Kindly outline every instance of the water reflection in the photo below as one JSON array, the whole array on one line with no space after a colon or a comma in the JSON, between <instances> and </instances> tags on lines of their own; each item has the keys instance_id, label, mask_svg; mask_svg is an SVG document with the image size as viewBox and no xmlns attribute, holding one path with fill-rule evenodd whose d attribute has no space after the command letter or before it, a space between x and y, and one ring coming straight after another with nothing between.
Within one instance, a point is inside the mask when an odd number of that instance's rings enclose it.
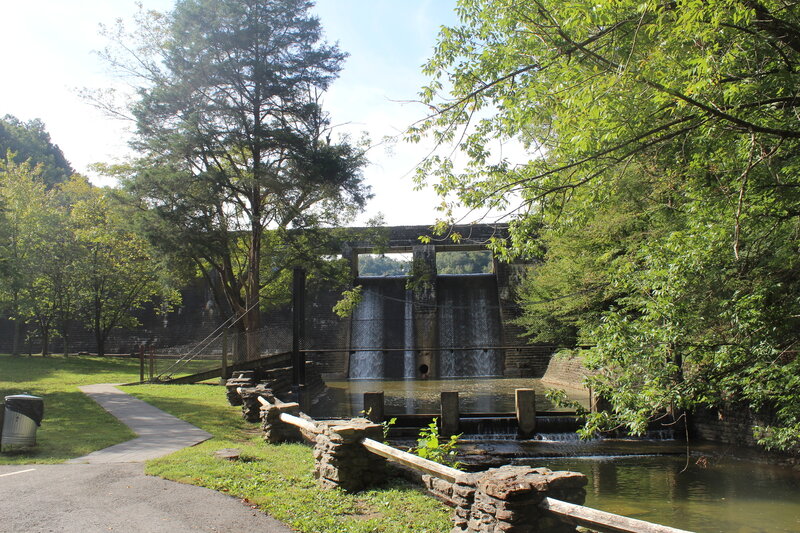
<instances>
[{"instance_id":1,"label":"water reflection","mask_svg":"<svg viewBox=\"0 0 800 533\"><path fill-rule=\"evenodd\" d=\"M789 468L724 458L703 460L697 455L685 456L669 456L601 457L579 458L574 457L530 459L518 462L560 470L580 471L588 476L586 505L607 511L702 533L723 532L746 533L779 533L800 531L800 472Z\"/></svg>"},{"instance_id":2,"label":"water reflection","mask_svg":"<svg viewBox=\"0 0 800 533\"><path fill-rule=\"evenodd\" d=\"M542 385L540 380L531 378L507 379L495 378L487 379L465 378L435 380L374 380L330 381L326 383L330 392L330 401L321 402L310 412L312 416L327 417L331 416L340 417L357 416L363 409L363 393L384 391L385 401L385 410L386 414L417 413L437 413L440 409L440 393L444 391L459 391L460 408L462 413L513 412L515 408L514 401L514 391L518 388L532 388L536 390L537 409L541 411L562 410L552 405L544 396L546 387ZM584 405L588 405L588 392L580 389L569 391L570 398L580 401Z\"/></svg>"}]
</instances>

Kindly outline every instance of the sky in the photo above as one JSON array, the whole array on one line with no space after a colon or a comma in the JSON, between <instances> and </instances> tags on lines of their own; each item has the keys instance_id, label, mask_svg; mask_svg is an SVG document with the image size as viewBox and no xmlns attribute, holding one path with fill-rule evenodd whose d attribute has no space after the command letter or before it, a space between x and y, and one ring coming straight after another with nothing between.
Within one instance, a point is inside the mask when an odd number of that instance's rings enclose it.
<instances>
[{"instance_id":1,"label":"sky","mask_svg":"<svg viewBox=\"0 0 800 533\"><path fill-rule=\"evenodd\" d=\"M362 223L380 212L388 225L432 224L437 216L433 208L441 202L431 190L413 191L413 169L427 152L425 146L381 142L387 136L396 135L425 114L425 107L411 103L427 80L421 73L421 66L432 52L440 26L456 24L455 0L318 0L314 10L321 20L327 42L335 42L350 55L339 78L325 96L324 106L340 131L357 137L366 131L375 146L369 151L370 166L363 173L375 196L358 222ZM102 186L112 183L88 169L93 162L112 162L128 155L129 126L123 121L110 118L79 97L81 88L103 88L119 84L96 53L107 44L99 32L100 24L112 25L116 19L130 20L136 9L136 0L30 0L4 3L0 34L0 50L5 51L0 71L0 116L11 114L24 121L39 117L74 168ZM145 8L168 12L173 6L173 0L140 0Z\"/></svg>"}]
</instances>

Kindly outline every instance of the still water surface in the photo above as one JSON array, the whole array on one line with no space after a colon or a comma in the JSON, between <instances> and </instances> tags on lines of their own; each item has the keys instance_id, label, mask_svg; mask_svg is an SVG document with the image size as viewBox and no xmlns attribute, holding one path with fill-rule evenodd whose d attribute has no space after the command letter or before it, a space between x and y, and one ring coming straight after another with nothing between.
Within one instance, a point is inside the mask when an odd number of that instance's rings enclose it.
<instances>
[{"instance_id":1,"label":"still water surface","mask_svg":"<svg viewBox=\"0 0 800 533\"><path fill-rule=\"evenodd\" d=\"M521 462L537 466L545 466L554 470L568 470L582 472L588 476L586 506L701 533L800 533L800 472L790 468L719 457L691 455L687 464L686 456L642 456L530 459Z\"/></svg>"},{"instance_id":2,"label":"still water surface","mask_svg":"<svg viewBox=\"0 0 800 533\"><path fill-rule=\"evenodd\" d=\"M326 381L330 395L330 400L314 407L309 414L313 416L338 417L357 416L363 409L363 393L384 391L385 411L387 415L407 413L438 413L440 409L440 393L444 391L458 391L461 413L514 412L515 407L514 390L520 388L534 388L537 393L537 409L541 411L558 410L543 397L546 389L539 379L525 378L498 379L462 378L421 380L358 380ZM588 407L588 392L582 389L568 390L569 398L576 399Z\"/></svg>"}]
</instances>

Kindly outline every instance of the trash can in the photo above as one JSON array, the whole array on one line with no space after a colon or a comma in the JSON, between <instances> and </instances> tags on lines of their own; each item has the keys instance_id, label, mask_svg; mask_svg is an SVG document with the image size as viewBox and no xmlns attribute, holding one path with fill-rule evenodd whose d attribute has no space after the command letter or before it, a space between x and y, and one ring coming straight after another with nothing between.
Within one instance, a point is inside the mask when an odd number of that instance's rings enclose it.
<instances>
[{"instance_id":1,"label":"trash can","mask_svg":"<svg viewBox=\"0 0 800 533\"><path fill-rule=\"evenodd\" d=\"M32 446L36 444L36 428L41 425L43 414L43 399L37 396L23 395L13 395L5 397L5 404L2 431L0 435L0 447L11 446Z\"/></svg>"}]
</instances>

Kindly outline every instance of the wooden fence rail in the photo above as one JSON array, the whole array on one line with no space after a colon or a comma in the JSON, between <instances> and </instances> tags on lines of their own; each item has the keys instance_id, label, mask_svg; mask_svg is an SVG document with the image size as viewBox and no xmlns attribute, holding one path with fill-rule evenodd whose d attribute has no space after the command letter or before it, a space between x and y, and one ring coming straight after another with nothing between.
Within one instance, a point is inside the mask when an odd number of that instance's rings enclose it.
<instances>
[{"instance_id":1,"label":"wooden fence rail","mask_svg":"<svg viewBox=\"0 0 800 533\"><path fill-rule=\"evenodd\" d=\"M576 525L586 527L602 533L691 533L691 532L610 513L583 506L570 503L551 498L545 496L539 507L559 517L562 521Z\"/></svg>"}]
</instances>

